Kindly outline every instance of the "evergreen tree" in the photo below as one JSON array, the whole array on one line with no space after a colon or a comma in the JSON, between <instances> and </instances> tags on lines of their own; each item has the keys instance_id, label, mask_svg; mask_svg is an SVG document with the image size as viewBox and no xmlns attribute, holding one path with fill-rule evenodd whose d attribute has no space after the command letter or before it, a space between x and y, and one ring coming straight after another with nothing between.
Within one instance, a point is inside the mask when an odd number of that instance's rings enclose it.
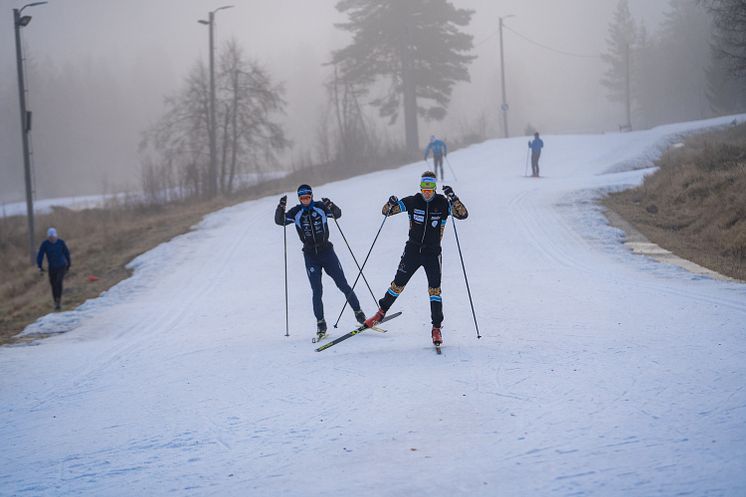
<instances>
[{"instance_id":1,"label":"evergreen tree","mask_svg":"<svg viewBox=\"0 0 746 497\"><path fill-rule=\"evenodd\" d=\"M474 11L455 8L448 0L340 0L336 6L339 11L347 14L349 20L337 26L353 34L353 40L350 45L333 53L332 62L338 66L342 80L354 85L361 85L369 91L377 84L389 83L383 95L375 96L369 103L378 108L381 116L389 118L389 124L395 123L403 106L406 147L411 154L419 151L417 117L440 120L445 116L454 83L461 81L469 81L468 64L475 58L468 53L473 49L472 36L458 30L469 24Z\"/></svg>"},{"instance_id":2,"label":"evergreen tree","mask_svg":"<svg viewBox=\"0 0 746 497\"><path fill-rule=\"evenodd\" d=\"M723 57L714 56L710 66L707 70L707 97L711 110L717 115L746 112L746 87L741 80L733 76L726 62Z\"/></svg>"},{"instance_id":3,"label":"evergreen tree","mask_svg":"<svg viewBox=\"0 0 746 497\"><path fill-rule=\"evenodd\" d=\"M706 96L706 70L711 60L711 52L708 45L711 33L711 21L706 11L693 0L669 0L669 6L664 15L659 38L659 49L662 56L657 60L656 70L664 74L665 91L660 94L658 105L662 110L661 114L664 122L676 122L709 117L710 111Z\"/></svg>"},{"instance_id":4,"label":"evergreen tree","mask_svg":"<svg viewBox=\"0 0 746 497\"><path fill-rule=\"evenodd\" d=\"M631 15L627 0L619 0L613 19L609 26L609 35L607 39L607 52L602 54L602 58L609 66L601 82L609 90L607 95L610 101L625 103L626 111L626 127L631 127L631 76L632 52L635 46L636 38L636 25Z\"/></svg>"},{"instance_id":5,"label":"evergreen tree","mask_svg":"<svg viewBox=\"0 0 746 497\"><path fill-rule=\"evenodd\" d=\"M708 8L713 15L715 27L715 47L718 53L727 63L729 68L734 75L740 78L746 78L746 0L701 0Z\"/></svg>"}]
</instances>

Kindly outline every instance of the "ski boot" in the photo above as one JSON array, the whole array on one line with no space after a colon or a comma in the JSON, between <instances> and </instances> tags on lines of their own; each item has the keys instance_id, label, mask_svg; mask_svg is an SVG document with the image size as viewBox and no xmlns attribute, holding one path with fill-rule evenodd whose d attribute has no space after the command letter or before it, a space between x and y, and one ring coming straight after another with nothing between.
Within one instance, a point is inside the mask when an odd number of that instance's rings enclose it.
<instances>
[{"instance_id":1,"label":"ski boot","mask_svg":"<svg viewBox=\"0 0 746 497\"><path fill-rule=\"evenodd\" d=\"M372 327L381 322L385 315L386 311L379 308L377 312L371 317L365 320L364 320L363 324L368 328Z\"/></svg>"},{"instance_id":2,"label":"ski boot","mask_svg":"<svg viewBox=\"0 0 746 497\"><path fill-rule=\"evenodd\" d=\"M57 311L61 310L61 301L59 300L55 300L54 303L54 310Z\"/></svg>"},{"instance_id":3,"label":"ski boot","mask_svg":"<svg viewBox=\"0 0 746 497\"><path fill-rule=\"evenodd\" d=\"M327 325L325 319L321 319L317 321L317 341L323 339L327 334Z\"/></svg>"},{"instance_id":4,"label":"ski boot","mask_svg":"<svg viewBox=\"0 0 746 497\"><path fill-rule=\"evenodd\" d=\"M364 324L366 320L366 316L362 310L358 310L354 312L355 318L360 325Z\"/></svg>"},{"instance_id":5,"label":"ski boot","mask_svg":"<svg viewBox=\"0 0 746 497\"><path fill-rule=\"evenodd\" d=\"M433 344L437 347L439 347L442 343L442 339L441 328L439 327L433 326L432 331L432 338Z\"/></svg>"}]
</instances>

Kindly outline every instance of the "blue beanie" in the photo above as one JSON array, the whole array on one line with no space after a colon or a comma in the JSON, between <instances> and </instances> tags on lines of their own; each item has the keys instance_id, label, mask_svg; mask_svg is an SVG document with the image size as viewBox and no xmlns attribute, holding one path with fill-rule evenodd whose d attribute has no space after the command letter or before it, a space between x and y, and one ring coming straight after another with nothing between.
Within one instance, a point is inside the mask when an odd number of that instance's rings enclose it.
<instances>
[{"instance_id":1,"label":"blue beanie","mask_svg":"<svg viewBox=\"0 0 746 497\"><path fill-rule=\"evenodd\" d=\"M306 184L303 184L298 187L297 191L297 195L299 196L304 195L312 195L312 190L310 186Z\"/></svg>"}]
</instances>

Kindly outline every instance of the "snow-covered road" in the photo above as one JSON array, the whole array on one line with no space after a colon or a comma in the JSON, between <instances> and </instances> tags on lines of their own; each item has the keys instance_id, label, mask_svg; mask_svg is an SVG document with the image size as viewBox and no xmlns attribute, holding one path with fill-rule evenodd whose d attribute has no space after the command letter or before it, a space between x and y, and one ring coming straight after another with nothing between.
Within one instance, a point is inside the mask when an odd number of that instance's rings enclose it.
<instances>
[{"instance_id":1,"label":"snow-covered road","mask_svg":"<svg viewBox=\"0 0 746 497\"><path fill-rule=\"evenodd\" d=\"M629 253L593 201L600 190L638 183L645 170L626 171L631 165L645 165L681 133L731 121L732 117L623 134L546 137L541 179L525 178L526 138L495 140L448 155L459 180L450 182L471 212L457 227L483 338L477 341L450 220L443 254L444 355L436 356L430 343L427 286L424 274L417 273L393 308L405 313L387 325L388 334L367 332L318 354L310 340L316 329L297 235L288 230L290 337L285 337L282 229L272 223L277 197L251 201L208 216L196 229L136 259L134 276L78 310L44 317L26 332L65 332L33 345L0 348L0 496L431 496L746 496L746 285L711 280ZM343 210L340 225L361 262L382 220L379 209L389 196L415 193L423 163L316 187L315 195L331 197ZM365 271L377 299L383 295L396 270L407 231L405 216L387 219ZM324 277L326 318L333 324L344 301L328 277ZM350 281L357 271L335 225L331 235ZM367 314L375 310L373 298L363 284L356 291ZM354 324L348 309L335 336Z\"/></svg>"}]
</instances>

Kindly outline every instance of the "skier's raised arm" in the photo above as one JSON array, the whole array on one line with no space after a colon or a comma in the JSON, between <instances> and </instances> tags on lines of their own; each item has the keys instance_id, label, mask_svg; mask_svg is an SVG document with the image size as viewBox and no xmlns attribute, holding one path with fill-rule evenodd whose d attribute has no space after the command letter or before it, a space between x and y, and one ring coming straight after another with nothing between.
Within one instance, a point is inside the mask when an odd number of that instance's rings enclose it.
<instances>
[{"instance_id":1,"label":"skier's raised arm","mask_svg":"<svg viewBox=\"0 0 746 497\"><path fill-rule=\"evenodd\" d=\"M464 205L461 201L455 194L450 186L444 186L443 191L448 199L451 206L451 213L455 219L463 220L468 217L468 211Z\"/></svg>"},{"instance_id":2,"label":"skier's raised arm","mask_svg":"<svg viewBox=\"0 0 746 497\"><path fill-rule=\"evenodd\" d=\"M406 210L406 208L402 202L394 195L392 195L387 202L383 205L382 210L382 215L392 215L397 214Z\"/></svg>"},{"instance_id":3,"label":"skier's raised arm","mask_svg":"<svg viewBox=\"0 0 746 497\"><path fill-rule=\"evenodd\" d=\"M294 223L293 219L288 220L286 213L286 208L287 196L285 195L280 198L275 214L275 223L278 225L283 226Z\"/></svg>"},{"instance_id":4,"label":"skier's raised arm","mask_svg":"<svg viewBox=\"0 0 746 497\"><path fill-rule=\"evenodd\" d=\"M331 218L337 219L341 218L342 214L341 209L328 198L322 198L322 202L324 206L325 211L327 215L333 217Z\"/></svg>"}]
</instances>

